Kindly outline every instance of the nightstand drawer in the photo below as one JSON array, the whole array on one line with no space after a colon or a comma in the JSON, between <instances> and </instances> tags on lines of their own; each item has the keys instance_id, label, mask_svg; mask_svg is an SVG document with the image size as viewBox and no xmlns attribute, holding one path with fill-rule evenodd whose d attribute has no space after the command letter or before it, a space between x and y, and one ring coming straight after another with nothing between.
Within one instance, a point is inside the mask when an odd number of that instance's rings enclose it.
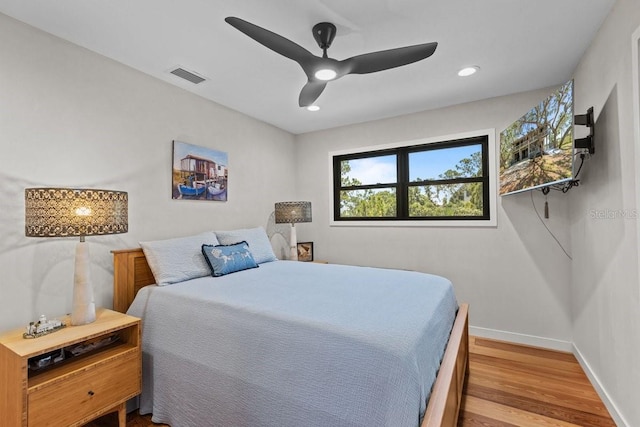
<instances>
[{"instance_id":1,"label":"nightstand drawer","mask_svg":"<svg viewBox=\"0 0 640 427\"><path fill-rule=\"evenodd\" d=\"M40 426L70 426L78 421L112 409L117 404L139 393L141 384L140 373L140 357L138 348L117 356L85 367L77 372L71 373L62 381L52 381L37 388L30 392L28 398L28 425L33 427Z\"/></svg>"}]
</instances>

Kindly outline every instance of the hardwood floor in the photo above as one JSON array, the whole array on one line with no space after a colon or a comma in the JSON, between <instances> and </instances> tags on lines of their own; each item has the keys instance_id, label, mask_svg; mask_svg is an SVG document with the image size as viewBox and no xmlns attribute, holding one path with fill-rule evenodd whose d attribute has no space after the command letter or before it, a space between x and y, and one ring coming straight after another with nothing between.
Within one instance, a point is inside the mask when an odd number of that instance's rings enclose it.
<instances>
[{"instance_id":1,"label":"hardwood floor","mask_svg":"<svg viewBox=\"0 0 640 427\"><path fill-rule=\"evenodd\" d=\"M470 341L470 360L469 373L462 402L458 427L559 426L607 427L615 424L575 358L572 354L496 341L471 336ZM135 413L127 417L127 427L160 427L165 425L151 423L151 416L141 416ZM117 426L117 417L111 414L89 424L85 427L106 427Z\"/></svg>"},{"instance_id":2,"label":"hardwood floor","mask_svg":"<svg viewBox=\"0 0 640 427\"><path fill-rule=\"evenodd\" d=\"M474 337L470 337L470 359L469 374L462 401L462 406L458 427L493 426L588 426L598 427L615 426L607 410L583 371L575 357L569 353L553 351Z\"/></svg>"},{"instance_id":3,"label":"hardwood floor","mask_svg":"<svg viewBox=\"0 0 640 427\"><path fill-rule=\"evenodd\" d=\"M170 427L164 424L156 424L151 421L151 415L139 415L137 411L127 414L127 418L126 427ZM84 427L118 427L118 422L117 413L112 413L104 416L85 425Z\"/></svg>"}]
</instances>

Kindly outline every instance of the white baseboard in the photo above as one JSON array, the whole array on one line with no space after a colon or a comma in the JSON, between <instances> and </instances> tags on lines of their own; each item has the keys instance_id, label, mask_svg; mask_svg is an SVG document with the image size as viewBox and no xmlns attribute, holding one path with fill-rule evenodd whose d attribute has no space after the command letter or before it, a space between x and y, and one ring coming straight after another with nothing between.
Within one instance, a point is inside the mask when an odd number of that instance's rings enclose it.
<instances>
[{"instance_id":1,"label":"white baseboard","mask_svg":"<svg viewBox=\"0 0 640 427\"><path fill-rule=\"evenodd\" d=\"M610 398L608 394L601 384L597 376L593 372L590 366L584 358L578 348L573 343L573 353L580 364L591 383L605 405L611 416L618 427L628 427L629 425L619 412L616 406Z\"/></svg>"},{"instance_id":2,"label":"white baseboard","mask_svg":"<svg viewBox=\"0 0 640 427\"><path fill-rule=\"evenodd\" d=\"M572 342L523 334L479 327L469 326L469 331L470 335L516 343L526 345L573 353L574 346Z\"/></svg>"},{"instance_id":3,"label":"white baseboard","mask_svg":"<svg viewBox=\"0 0 640 427\"><path fill-rule=\"evenodd\" d=\"M629 427L629 424L625 421L596 376L589 365L573 342L516 333L479 327L469 326L469 334L480 337L511 342L520 344L527 345L572 353L576 358L618 427Z\"/></svg>"}]
</instances>

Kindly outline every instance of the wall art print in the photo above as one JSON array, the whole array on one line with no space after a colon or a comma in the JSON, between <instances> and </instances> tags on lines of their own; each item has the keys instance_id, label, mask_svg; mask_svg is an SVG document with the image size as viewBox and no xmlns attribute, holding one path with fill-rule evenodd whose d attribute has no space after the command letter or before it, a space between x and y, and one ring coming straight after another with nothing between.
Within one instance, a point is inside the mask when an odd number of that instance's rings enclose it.
<instances>
[{"instance_id":1,"label":"wall art print","mask_svg":"<svg viewBox=\"0 0 640 427\"><path fill-rule=\"evenodd\" d=\"M227 201L228 175L228 153L204 147L173 140L172 192L172 199L179 199L219 201Z\"/></svg>"},{"instance_id":2,"label":"wall art print","mask_svg":"<svg viewBox=\"0 0 640 427\"><path fill-rule=\"evenodd\" d=\"M298 261L310 262L314 260L313 249L313 242L297 242L297 247Z\"/></svg>"}]
</instances>

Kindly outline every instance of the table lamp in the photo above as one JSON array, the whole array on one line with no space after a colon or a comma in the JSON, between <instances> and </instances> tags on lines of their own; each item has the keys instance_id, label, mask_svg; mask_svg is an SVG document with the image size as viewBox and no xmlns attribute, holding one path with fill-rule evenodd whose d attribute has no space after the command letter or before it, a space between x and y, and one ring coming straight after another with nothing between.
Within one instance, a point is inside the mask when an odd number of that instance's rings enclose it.
<instances>
[{"instance_id":1,"label":"table lamp","mask_svg":"<svg viewBox=\"0 0 640 427\"><path fill-rule=\"evenodd\" d=\"M290 260L298 260L297 251L297 240L295 227L295 223L307 222L311 222L312 218L311 202L305 201L292 201L288 202L279 202L275 203L275 223L291 223L290 244Z\"/></svg>"},{"instance_id":2,"label":"table lamp","mask_svg":"<svg viewBox=\"0 0 640 427\"><path fill-rule=\"evenodd\" d=\"M127 192L94 189L47 188L26 188L25 193L25 236L30 237L68 237L75 236L81 238L76 247L75 258L73 301L71 325L81 325L93 322L96 318L94 298L90 272L89 249L85 242L86 236L126 233L128 229L128 196Z\"/></svg>"}]
</instances>

